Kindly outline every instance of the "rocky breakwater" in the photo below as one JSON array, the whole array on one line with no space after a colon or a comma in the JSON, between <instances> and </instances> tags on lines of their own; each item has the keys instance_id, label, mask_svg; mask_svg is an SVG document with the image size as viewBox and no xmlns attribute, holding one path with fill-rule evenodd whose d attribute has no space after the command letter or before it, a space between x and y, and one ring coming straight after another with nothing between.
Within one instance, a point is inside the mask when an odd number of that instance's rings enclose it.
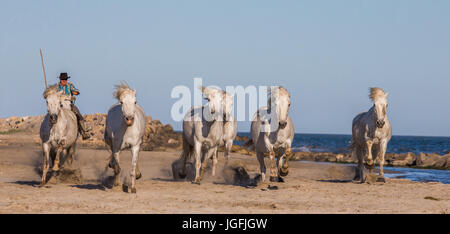
<instances>
[{"instance_id":1,"label":"rocky breakwater","mask_svg":"<svg viewBox=\"0 0 450 234\"><path fill-rule=\"evenodd\" d=\"M450 153L445 155L441 155L433 153L421 153L418 155L411 153L400 154L394 153L386 153L384 166L403 167L428 168L429 169L443 169L450 170ZM350 154L339 154L324 152L295 152L295 154L290 160L303 160L321 162L353 163L357 163L357 159ZM379 162L378 157L375 161L377 165Z\"/></svg>"},{"instance_id":2,"label":"rocky breakwater","mask_svg":"<svg viewBox=\"0 0 450 234\"><path fill-rule=\"evenodd\" d=\"M23 136L30 136L31 139L27 139L31 143L40 145L39 133L41 124L44 118L44 115L38 116L12 117L0 119L0 135L4 136L1 143L4 145L14 145L16 138L21 137L21 141L23 141ZM141 150L152 151L163 151L171 149L181 149L182 138L180 133L174 131L171 125L167 124L163 124L158 120L153 120L151 116L146 116L146 128ZM96 113L98 114L92 114L84 115L84 117L90 130L91 138L87 140L78 139L78 145L82 147L93 148L106 149L106 145L104 142L104 134L106 118L106 114Z\"/></svg>"}]
</instances>

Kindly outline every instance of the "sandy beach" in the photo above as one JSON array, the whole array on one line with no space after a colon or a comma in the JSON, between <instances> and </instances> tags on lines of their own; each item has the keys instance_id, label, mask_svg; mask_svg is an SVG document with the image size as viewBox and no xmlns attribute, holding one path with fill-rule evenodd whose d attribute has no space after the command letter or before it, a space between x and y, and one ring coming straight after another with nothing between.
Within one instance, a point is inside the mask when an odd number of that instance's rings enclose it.
<instances>
[{"instance_id":1,"label":"sandy beach","mask_svg":"<svg viewBox=\"0 0 450 234\"><path fill-rule=\"evenodd\" d=\"M143 176L137 183L137 194L125 193L121 188L109 188L103 180L112 174L111 169L105 171L109 155L108 151L95 149L78 149L73 166L80 168L84 180L82 184L50 183L44 187L39 187L40 177L39 170L42 160L41 151L38 146L9 146L1 145L0 150L0 213L438 213L450 213L450 185L438 183L423 183L400 179L387 179L387 183L361 184L350 182L355 169L350 165L298 161L290 163L290 172L284 183L263 183L251 188L227 184L221 172L213 178L209 169L201 185L196 185L186 181L173 181L170 164L179 157L179 151L173 150L169 152L141 152L139 164ZM256 158L247 155L231 154L232 161L245 165L251 178L259 172ZM126 182L128 178L131 153L127 151L121 155L122 173L122 181ZM222 171L224 159L220 152L218 171Z\"/></svg>"}]
</instances>

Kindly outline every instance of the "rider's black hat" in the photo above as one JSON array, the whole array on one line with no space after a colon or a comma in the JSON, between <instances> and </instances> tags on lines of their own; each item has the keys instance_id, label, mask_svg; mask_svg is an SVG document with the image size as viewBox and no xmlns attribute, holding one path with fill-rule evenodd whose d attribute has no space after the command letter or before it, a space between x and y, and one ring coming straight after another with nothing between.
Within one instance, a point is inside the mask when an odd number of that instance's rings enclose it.
<instances>
[{"instance_id":1,"label":"rider's black hat","mask_svg":"<svg viewBox=\"0 0 450 234\"><path fill-rule=\"evenodd\" d=\"M70 78L70 76L67 76L69 75L65 72L61 72L63 73L60 73L59 79L62 80L66 80Z\"/></svg>"}]
</instances>

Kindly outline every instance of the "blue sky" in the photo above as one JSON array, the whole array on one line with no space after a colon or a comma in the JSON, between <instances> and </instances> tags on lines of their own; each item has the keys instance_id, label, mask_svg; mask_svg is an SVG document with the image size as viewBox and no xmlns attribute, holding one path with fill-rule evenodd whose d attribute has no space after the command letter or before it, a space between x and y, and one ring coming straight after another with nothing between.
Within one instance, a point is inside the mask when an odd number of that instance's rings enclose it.
<instances>
[{"instance_id":1,"label":"blue sky","mask_svg":"<svg viewBox=\"0 0 450 234\"><path fill-rule=\"evenodd\" d=\"M193 86L193 77L203 77L205 85L282 85L288 88L292 97L291 113L297 133L336 133L351 134L351 119L358 113L369 109L368 87L380 86L389 92L389 114L395 135L423 135L450 136L450 29L450 1L416 1L412 0L378 1L166 1L2 1L0 11L0 118L15 115L36 115L45 113L45 102L41 96L44 84L38 48L43 48L49 83L56 83L59 72L67 71L81 93L77 103L83 113L105 113L115 101L112 96L113 85L124 79L137 90L139 101L148 115L181 129L181 124L170 119L170 106L177 101L170 98L171 89L177 85ZM249 131L249 123L239 123L239 131Z\"/></svg>"}]
</instances>

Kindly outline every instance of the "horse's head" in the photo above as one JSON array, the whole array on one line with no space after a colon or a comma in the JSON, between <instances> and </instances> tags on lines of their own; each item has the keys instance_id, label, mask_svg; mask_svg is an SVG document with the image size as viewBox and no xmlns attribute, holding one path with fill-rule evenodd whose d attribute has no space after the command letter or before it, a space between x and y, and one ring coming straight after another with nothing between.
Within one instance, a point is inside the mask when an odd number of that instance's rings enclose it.
<instances>
[{"instance_id":1,"label":"horse's head","mask_svg":"<svg viewBox=\"0 0 450 234\"><path fill-rule=\"evenodd\" d=\"M215 119L222 113L223 103L223 91L218 89L213 88L209 88L202 86L200 88L204 96L205 100L209 101L208 102L208 106L209 112L213 117Z\"/></svg>"},{"instance_id":2,"label":"horse's head","mask_svg":"<svg viewBox=\"0 0 450 234\"><path fill-rule=\"evenodd\" d=\"M287 124L288 117L290 105L290 94L284 87L280 86L278 87L270 87L270 89L268 95L268 111L276 115L274 116L278 121L279 127L283 129Z\"/></svg>"},{"instance_id":3,"label":"horse's head","mask_svg":"<svg viewBox=\"0 0 450 234\"><path fill-rule=\"evenodd\" d=\"M45 99L46 99L47 110L49 117L50 122L51 124L55 124L57 122L58 118L58 114L61 108L62 108L61 99L62 95L62 91L58 91L57 85L52 85L45 90L43 94L44 98Z\"/></svg>"},{"instance_id":4,"label":"horse's head","mask_svg":"<svg viewBox=\"0 0 450 234\"><path fill-rule=\"evenodd\" d=\"M61 103L60 107L63 109L71 110L72 99L71 96L65 95L61 95L60 98L60 103Z\"/></svg>"},{"instance_id":5,"label":"horse's head","mask_svg":"<svg viewBox=\"0 0 450 234\"><path fill-rule=\"evenodd\" d=\"M116 85L116 90L114 93L114 95L119 101L120 102L123 115L123 119L127 125L127 126L131 126L134 122L134 118L136 110L137 103L136 98L136 90L133 90L128 87L128 85L122 83L121 85Z\"/></svg>"},{"instance_id":6,"label":"horse's head","mask_svg":"<svg viewBox=\"0 0 450 234\"><path fill-rule=\"evenodd\" d=\"M370 88L370 94L369 96L372 100L374 104L374 120L376 123L377 128L382 128L385 124L387 117L387 109L388 103L387 98L388 94L386 91L386 93L380 88Z\"/></svg>"},{"instance_id":7,"label":"horse's head","mask_svg":"<svg viewBox=\"0 0 450 234\"><path fill-rule=\"evenodd\" d=\"M223 119L226 121L230 121L232 116L234 100L234 94L232 95L228 94L226 91L222 91L222 101Z\"/></svg>"}]
</instances>

